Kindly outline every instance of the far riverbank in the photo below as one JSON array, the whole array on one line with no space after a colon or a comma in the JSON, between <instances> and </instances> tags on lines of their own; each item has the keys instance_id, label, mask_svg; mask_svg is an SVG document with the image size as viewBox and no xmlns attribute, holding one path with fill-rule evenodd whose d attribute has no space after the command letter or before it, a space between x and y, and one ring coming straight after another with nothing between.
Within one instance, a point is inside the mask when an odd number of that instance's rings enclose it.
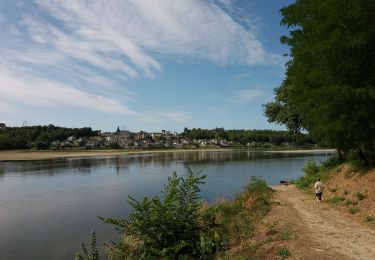
<instances>
[{"instance_id":1,"label":"far riverbank","mask_svg":"<svg viewBox=\"0 0 375 260\"><path fill-rule=\"evenodd\" d=\"M34 150L14 150L0 151L0 161L27 161L42 160L51 159L66 158L85 157L106 156L110 156L130 154L144 154L155 153L178 152L207 151L227 151L240 150L242 149L224 148L210 148L208 149L172 149L150 150L70 150L64 151L42 150L38 151ZM265 152L288 153L300 153L323 152L334 152L334 149L313 149L305 150L307 149L300 150L297 149L293 150L263 150ZM262 151L262 150L243 150L246 151Z\"/></svg>"}]
</instances>

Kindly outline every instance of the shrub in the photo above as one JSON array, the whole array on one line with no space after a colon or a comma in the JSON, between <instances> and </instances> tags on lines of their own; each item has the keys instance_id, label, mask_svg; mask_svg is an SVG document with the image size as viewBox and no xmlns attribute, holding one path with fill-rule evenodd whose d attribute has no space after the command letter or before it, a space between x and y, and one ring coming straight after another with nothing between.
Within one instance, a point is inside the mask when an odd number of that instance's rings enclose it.
<instances>
[{"instance_id":1,"label":"shrub","mask_svg":"<svg viewBox=\"0 0 375 260\"><path fill-rule=\"evenodd\" d=\"M355 214L359 212L360 211L359 208L355 207L351 207L350 209L349 207L349 211L351 214Z\"/></svg>"},{"instance_id":2,"label":"shrub","mask_svg":"<svg viewBox=\"0 0 375 260\"><path fill-rule=\"evenodd\" d=\"M290 251L286 248L284 247L279 248L277 250L277 254L282 258L280 259L285 259L291 255Z\"/></svg>"},{"instance_id":3,"label":"shrub","mask_svg":"<svg viewBox=\"0 0 375 260\"><path fill-rule=\"evenodd\" d=\"M309 160L303 169L304 173L304 176L302 176L298 179L296 181L296 185L301 188L306 188L316 181L316 179L321 177L320 174L320 169L316 162L312 160Z\"/></svg>"},{"instance_id":4,"label":"shrub","mask_svg":"<svg viewBox=\"0 0 375 260\"><path fill-rule=\"evenodd\" d=\"M349 191L348 190L344 190L344 195L348 195L349 193Z\"/></svg>"},{"instance_id":5,"label":"shrub","mask_svg":"<svg viewBox=\"0 0 375 260\"><path fill-rule=\"evenodd\" d=\"M162 198L157 197L151 198L144 197L140 202L130 196L128 201L135 211L127 219L99 218L106 223L112 224L122 233L126 236L132 236L137 242L138 247L132 248L123 241L114 248L121 248L125 256L131 255L140 258L176 258L181 256L198 257L212 255L220 247L220 236L215 232L210 230L215 224L214 212L210 211L204 213L201 208L202 202L198 194L200 192L199 185L202 184L205 176L193 173L189 168L186 177L178 177L175 171L168 179L168 183L164 187Z\"/></svg>"},{"instance_id":6,"label":"shrub","mask_svg":"<svg viewBox=\"0 0 375 260\"><path fill-rule=\"evenodd\" d=\"M373 216L367 215L366 217L366 221L371 223L375 223L375 217Z\"/></svg>"},{"instance_id":7,"label":"shrub","mask_svg":"<svg viewBox=\"0 0 375 260\"><path fill-rule=\"evenodd\" d=\"M317 179L317 178L324 179L326 172L339 164L341 162L334 157L322 162L318 165L315 161L311 160L309 160L303 169L304 173L305 174L296 180L295 179L295 184L300 188L307 188L311 186Z\"/></svg>"},{"instance_id":8,"label":"shrub","mask_svg":"<svg viewBox=\"0 0 375 260\"><path fill-rule=\"evenodd\" d=\"M345 200L345 199L346 198L342 197L336 195L330 199L330 202L333 204L337 204Z\"/></svg>"},{"instance_id":9,"label":"shrub","mask_svg":"<svg viewBox=\"0 0 375 260\"><path fill-rule=\"evenodd\" d=\"M75 256L75 260L84 260L82 259L91 260L98 260L102 259L100 255L99 254L97 247L96 235L95 231L92 232L91 241L91 253L89 253L85 244L83 242L81 245L83 253L83 257L80 253Z\"/></svg>"},{"instance_id":10,"label":"shrub","mask_svg":"<svg viewBox=\"0 0 375 260\"><path fill-rule=\"evenodd\" d=\"M244 191L236 196L233 200L219 203L214 206L217 211L218 231L223 238L223 245L227 246L231 245L236 246L242 241L250 239L255 233L255 224L263 219L263 216L269 212L271 208L271 200L273 191L264 180L258 177L252 177L244 189ZM256 248L252 248L252 252L256 252Z\"/></svg>"},{"instance_id":11,"label":"shrub","mask_svg":"<svg viewBox=\"0 0 375 260\"><path fill-rule=\"evenodd\" d=\"M273 191L262 178L253 177L243 191L232 200L216 204L205 208L201 199L198 195L200 191L199 186L203 181L205 177L188 169L186 177L178 177L176 171L168 178L168 182L164 187L161 198L157 197L150 198L146 197L139 201L129 196L128 201L133 208L133 213L126 219L108 218L98 217L104 222L115 226L118 231L123 234L123 239L119 242L108 246L108 259L212 259L217 252L226 248L230 243L239 239L252 237L254 233L254 223L261 220L263 216L271 209L270 201ZM92 260L98 260L92 257L82 245L86 258ZM95 246L92 252L97 252L95 239ZM78 259L84 259L80 255Z\"/></svg>"},{"instance_id":12,"label":"shrub","mask_svg":"<svg viewBox=\"0 0 375 260\"><path fill-rule=\"evenodd\" d=\"M368 196L360 192L356 192L355 194L358 200L360 200L360 201L366 198Z\"/></svg>"}]
</instances>

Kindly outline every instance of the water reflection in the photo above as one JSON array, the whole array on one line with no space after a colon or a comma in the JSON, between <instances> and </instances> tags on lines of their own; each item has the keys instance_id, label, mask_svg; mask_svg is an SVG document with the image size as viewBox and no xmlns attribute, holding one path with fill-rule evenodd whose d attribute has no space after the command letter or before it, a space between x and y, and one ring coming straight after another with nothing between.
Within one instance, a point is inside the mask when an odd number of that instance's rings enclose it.
<instances>
[{"instance_id":1,"label":"water reflection","mask_svg":"<svg viewBox=\"0 0 375 260\"><path fill-rule=\"evenodd\" d=\"M327 159L332 154L290 154L241 151L197 151L193 152L171 152L147 154L133 154L118 156L104 156L92 158L76 158L26 162L0 162L0 259L72 259L81 242L86 241L92 229L97 231L99 244L113 240L118 240L118 235L111 227L100 222L95 216L125 217L132 211L125 199L130 195L138 199L144 196L154 196L160 194L160 190L173 170L182 175L187 165L194 170L202 170L207 177L202 188L201 196L208 201L212 201L219 197L230 197L241 190L252 175L261 176L270 184L276 183L281 179L289 179L301 176L302 168L308 159L321 160Z\"/></svg>"},{"instance_id":2,"label":"water reflection","mask_svg":"<svg viewBox=\"0 0 375 260\"><path fill-rule=\"evenodd\" d=\"M192 151L188 152L168 152L148 154L132 154L117 156L106 156L78 158L68 158L32 161L10 162L0 162L0 178L6 175L22 176L45 175L51 176L59 174L90 174L93 168L115 168L118 175L122 171L129 169L129 165L134 164L140 167L147 167L157 165L165 167L178 163L182 163L188 166L192 163L196 165L215 164L222 165L229 161L234 162L238 161L257 160L262 160L294 158L294 159L299 157L304 158L313 155L308 153L280 153L264 152L242 151Z\"/></svg>"}]
</instances>

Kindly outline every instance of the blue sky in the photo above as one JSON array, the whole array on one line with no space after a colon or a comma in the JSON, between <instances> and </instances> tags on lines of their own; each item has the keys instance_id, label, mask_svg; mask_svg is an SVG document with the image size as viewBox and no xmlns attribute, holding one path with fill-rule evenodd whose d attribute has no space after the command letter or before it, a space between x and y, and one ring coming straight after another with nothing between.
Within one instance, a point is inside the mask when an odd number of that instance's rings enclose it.
<instances>
[{"instance_id":1,"label":"blue sky","mask_svg":"<svg viewBox=\"0 0 375 260\"><path fill-rule=\"evenodd\" d=\"M280 24L279 9L294 1L233 0L25 0L1 0L0 8L0 121L12 126L20 126L24 120L30 125L41 124L52 124L70 127L88 126L105 131L112 131L119 125L133 131L145 130L150 131L165 129L181 132L185 127L240 129L284 129L280 126L269 124L263 114L261 105L273 99L273 88L279 86L283 79L285 61L282 55L289 50L279 43L279 37L287 32Z\"/></svg>"}]
</instances>

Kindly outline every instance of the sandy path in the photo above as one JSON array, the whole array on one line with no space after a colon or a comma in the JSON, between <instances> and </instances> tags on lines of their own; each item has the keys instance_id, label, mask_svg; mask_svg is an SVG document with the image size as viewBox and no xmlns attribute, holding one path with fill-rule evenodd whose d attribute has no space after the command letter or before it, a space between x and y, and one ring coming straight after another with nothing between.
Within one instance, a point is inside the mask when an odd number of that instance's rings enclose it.
<instances>
[{"instance_id":1,"label":"sandy path","mask_svg":"<svg viewBox=\"0 0 375 260\"><path fill-rule=\"evenodd\" d=\"M314 203L314 198L292 185L287 186L277 186L273 187L277 191L277 198L282 202L292 207L305 226L307 232L313 236L320 245L321 251L325 252L327 259L359 259L364 260L371 259L375 259L375 231L354 221L342 216L329 205L324 202L320 204ZM334 257L337 252L337 258Z\"/></svg>"}]
</instances>

